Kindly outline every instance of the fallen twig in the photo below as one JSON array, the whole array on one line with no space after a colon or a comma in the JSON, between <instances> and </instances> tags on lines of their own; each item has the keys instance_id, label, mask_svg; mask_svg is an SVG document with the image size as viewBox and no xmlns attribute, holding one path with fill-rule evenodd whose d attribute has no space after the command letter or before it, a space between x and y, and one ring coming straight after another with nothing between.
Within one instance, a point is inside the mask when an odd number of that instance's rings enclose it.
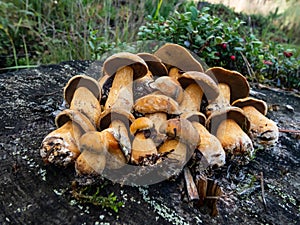
<instances>
[{"instance_id":1,"label":"fallen twig","mask_svg":"<svg viewBox=\"0 0 300 225\"><path fill-rule=\"evenodd\" d=\"M260 182L262 193L262 199L265 211L267 211L267 206L265 198L264 185L263 171L262 173L261 171L260 176L261 184Z\"/></svg>"},{"instance_id":2,"label":"fallen twig","mask_svg":"<svg viewBox=\"0 0 300 225\"><path fill-rule=\"evenodd\" d=\"M190 171L189 168L185 167L184 170L184 176L186 184L186 186L188 197L190 201L197 201L199 200L199 196L196 185L194 181Z\"/></svg>"},{"instance_id":3,"label":"fallen twig","mask_svg":"<svg viewBox=\"0 0 300 225\"><path fill-rule=\"evenodd\" d=\"M300 130L295 130L283 129L279 129L279 132L286 133L300 133Z\"/></svg>"}]
</instances>

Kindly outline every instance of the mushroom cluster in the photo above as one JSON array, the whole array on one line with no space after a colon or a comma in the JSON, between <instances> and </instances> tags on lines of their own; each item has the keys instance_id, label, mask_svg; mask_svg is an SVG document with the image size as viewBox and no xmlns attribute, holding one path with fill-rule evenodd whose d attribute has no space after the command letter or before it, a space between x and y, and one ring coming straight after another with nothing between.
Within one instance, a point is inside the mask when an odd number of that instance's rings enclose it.
<instances>
[{"instance_id":1,"label":"mushroom cluster","mask_svg":"<svg viewBox=\"0 0 300 225\"><path fill-rule=\"evenodd\" d=\"M98 81L86 75L78 75L71 78L64 88L64 98L70 107L60 113L55 120L57 129L48 134L41 143L40 154L44 162L62 166L74 165L77 176L97 176L109 171L120 171L127 165L134 165L137 169L159 165L167 161L167 170L172 168L172 172L165 176L173 175L179 173L196 152L205 158L209 166L221 166L225 164L226 159L240 158L247 160L253 153L255 144L272 145L278 140L278 129L275 123L266 117L267 109L266 103L260 100L249 97L249 85L245 77L237 72L218 67L211 68L205 71L201 65L187 49L175 44L165 44L152 54L148 53L133 54L126 52L117 53L107 58L103 64L103 71ZM131 172L127 170L127 175Z\"/></svg>"}]
</instances>

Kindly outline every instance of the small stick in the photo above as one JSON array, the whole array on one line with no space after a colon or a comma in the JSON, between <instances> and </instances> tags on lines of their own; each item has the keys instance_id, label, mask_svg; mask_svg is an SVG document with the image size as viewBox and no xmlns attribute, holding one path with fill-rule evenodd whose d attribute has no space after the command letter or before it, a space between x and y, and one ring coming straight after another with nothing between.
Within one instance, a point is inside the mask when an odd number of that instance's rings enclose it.
<instances>
[{"instance_id":1,"label":"small stick","mask_svg":"<svg viewBox=\"0 0 300 225\"><path fill-rule=\"evenodd\" d=\"M265 211L267 211L267 206L265 198L264 185L263 171L262 173L261 171L260 176L261 181L260 185L261 183L262 197L263 203Z\"/></svg>"},{"instance_id":2,"label":"small stick","mask_svg":"<svg viewBox=\"0 0 300 225\"><path fill-rule=\"evenodd\" d=\"M196 185L194 181L190 171L189 168L185 167L184 170L184 175L186 186L188 197L190 201L199 200L199 196Z\"/></svg>"},{"instance_id":3,"label":"small stick","mask_svg":"<svg viewBox=\"0 0 300 225\"><path fill-rule=\"evenodd\" d=\"M283 129L279 129L280 132L287 133L300 133L300 130L295 130Z\"/></svg>"}]
</instances>

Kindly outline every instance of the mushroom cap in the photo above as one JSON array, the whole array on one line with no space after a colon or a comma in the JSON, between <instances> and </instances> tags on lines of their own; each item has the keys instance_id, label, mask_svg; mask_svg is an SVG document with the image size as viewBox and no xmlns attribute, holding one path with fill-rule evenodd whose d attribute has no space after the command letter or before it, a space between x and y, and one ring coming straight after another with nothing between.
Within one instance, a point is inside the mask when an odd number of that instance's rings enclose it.
<instances>
[{"instance_id":1,"label":"mushroom cap","mask_svg":"<svg viewBox=\"0 0 300 225\"><path fill-rule=\"evenodd\" d=\"M134 110L138 112L143 114L160 112L164 112L168 114L176 114L176 115L180 114L178 103L173 99L164 95L160 94L153 94L153 93L144 96L136 100L134 106L133 105Z\"/></svg>"},{"instance_id":2,"label":"mushroom cap","mask_svg":"<svg viewBox=\"0 0 300 225\"><path fill-rule=\"evenodd\" d=\"M126 52L122 52L114 54L106 59L103 65L103 71L110 76L114 75L119 69L121 69L126 66L130 66L133 70L133 78L134 80L142 77L146 75L148 70L148 67L145 61L140 57L132 53Z\"/></svg>"},{"instance_id":3,"label":"mushroom cap","mask_svg":"<svg viewBox=\"0 0 300 225\"><path fill-rule=\"evenodd\" d=\"M156 56L161 59L163 63L169 66L177 67L179 69L183 71L197 71L204 72L202 65L195 59L190 51L183 47L177 44L169 43L167 43L158 49L154 54Z\"/></svg>"},{"instance_id":4,"label":"mushroom cap","mask_svg":"<svg viewBox=\"0 0 300 225\"><path fill-rule=\"evenodd\" d=\"M209 75L212 79L216 80L216 83L226 83L230 88L230 103L240 98L244 98L249 96L250 88L249 84L247 80L243 75L236 71L233 71L225 69L221 67L213 67L208 69L205 73Z\"/></svg>"},{"instance_id":5,"label":"mushroom cap","mask_svg":"<svg viewBox=\"0 0 300 225\"><path fill-rule=\"evenodd\" d=\"M235 100L232 104L232 106L237 106L235 107L243 108L245 106L252 106L258 110L258 111L264 115L268 114L267 113L268 108L266 102L265 102L262 100L257 99L252 97L245 97L247 98L239 99Z\"/></svg>"},{"instance_id":6,"label":"mushroom cap","mask_svg":"<svg viewBox=\"0 0 300 225\"><path fill-rule=\"evenodd\" d=\"M66 109L65 110L61 112L57 115L55 119L55 123L57 128L61 127L66 123L69 121L71 121L74 123L78 124L84 132L95 131L96 129L92 124L90 120L83 114L76 110Z\"/></svg>"},{"instance_id":7,"label":"mushroom cap","mask_svg":"<svg viewBox=\"0 0 300 225\"><path fill-rule=\"evenodd\" d=\"M177 79L174 78L169 76L162 76L158 78L155 81L149 85L154 88L155 88L165 95L172 98L178 102L178 103L182 102L184 95L183 90L180 84Z\"/></svg>"},{"instance_id":8,"label":"mushroom cap","mask_svg":"<svg viewBox=\"0 0 300 225\"><path fill-rule=\"evenodd\" d=\"M184 89L189 85L193 83L194 83L198 84L201 89L202 89L203 93L209 101L213 100L217 98L219 94L219 90L217 85L216 83L211 77L204 73L196 71L190 71L183 73L178 79L179 82Z\"/></svg>"},{"instance_id":9,"label":"mushroom cap","mask_svg":"<svg viewBox=\"0 0 300 225\"><path fill-rule=\"evenodd\" d=\"M242 109L235 107L231 106L233 107L228 107L214 112L207 118L206 122L206 126L210 132L214 135L215 135L219 126L221 122L227 119L231 119L235 121L242 129L245 133L248 133L250 128L250 122L249 120L244 113Z\"/></svg>"},{"instance_id":10,"label":"mushroom cap","mask_svg":"<svg viewBox=\"0 0 300 225\"><path fill-rule=\"evenodd\" d=\"M190 112L185 112L179 116L181 117L179 118L183 118L188 120L192 122L196 121L197 122L198 122L203 125L205 125L206 121L206 117L203 113L196 111L188 111Z\"/></svg>"},{"instance_id":11,"label":"mushroom cap","mask_svg":"<svg viewBox=\"0 0 300 225\"><path fill-rule=\"evenodd\" d=\"M128 126L129 127L131 123L135 120L135 117L129 112L128 111L121 108L109 108L101 113L100 118L98 122L97 128L100 130L102 130L108 128L111 123L112 120L120 120L124 122L124 124Z\"/></svg>"},{"instance_id":12,"label":"mushroom cap","mask_svg":"<svg viewBox=\"0 0 300 225\"><path fill-rule=\"evenodd\" d=\"M130 132L132 135L136 135L134 134L139 131L146 130L150 129L154 127L153 121L150 119L146 117L142 117L135 119L130 126Z\"/></svg>"},{"instance_id":13,"label":"mushroom cap","mask_svg":"<svg viewBox=\"0 0 300 225\"><path fill-rule=\"evenodd\" d=\"M81 87L85 87L93 93L94 95L98 100L101 99L101 91L99 85L97 81L91 77L84 75L77 75L75 76L74 76L69 80L64 89L64 98L68 104L70 104L73 98L73 96L77 88Z\"/></svg>"},{"instance_id":14,"label":"mushroom cap","mask_svg":"<svg viewBox=\"0 0 300 225\"><path fill-rule=\"evenodd\" d=\"M154 55L150 53L138 53L137 55L143 59L146 63L153 76L166 76L168 75L168 71L166 67L162 62L161 59Z\"/></svg>"}]
</instances>

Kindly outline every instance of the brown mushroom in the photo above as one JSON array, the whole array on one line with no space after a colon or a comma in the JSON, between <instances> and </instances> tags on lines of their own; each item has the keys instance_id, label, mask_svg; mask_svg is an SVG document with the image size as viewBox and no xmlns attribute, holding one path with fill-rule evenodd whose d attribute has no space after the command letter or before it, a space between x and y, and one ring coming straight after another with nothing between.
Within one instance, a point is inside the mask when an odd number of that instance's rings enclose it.
<instances>
[{"instance_id":1,"label":"brown mushroom","mask_svg":"<svg viewBox=\"0 0 300 225\"><path fill-rule=\"evenodd\" d=\"M56 116L55 122L57 129L51 132L46 136L42 142L40 149L40 154L42 158L45 163L52 163L57 165L66 166L74 162L74 160L80 155L80 150L78 144L79 138L86 132L92 131L96 130L88 118L78 111L74 110L66 109Z\"/></svg>"},{"instance_id":2,"label":"brown mushroom","mask_svg":"<svg viewBox=\"0 0 300 225\"><path fill-rule=\"evenodd\" d=\"M256 99L251 97L235 100L231 105L242 108L245 114L248 118L250 122L250 129L249 134L251 138L255 144L270 145L275 144L278 140L279 135L279 131L277 126L275 122L266 117L267 111L267 105L264 101Z\"/></svg>"},{"instance_id":3,"label":"brown mushroom","mask_svg":"<svg viewBox=\"0 0 300 225\"><path fill-rule=\"evenodd\" d=\"M162 76L158 78L152 83L149 85L154 89L155 89L159 91L163 94L167 96L172 98L179 104L182 102L183 98L183 90L180 84L175 78L167 76Z\"/></svg>"},{"instance_id":4,"label":"brown mushroom","mask_svg":"<svg viewBox=\"0 0 300 225\"><path fill-rule=\"evenodd\" d=\"M114 137L113 133L114 133L113 129L109 128L99 132L95 131L84 134L80 139L80 149L82 153L79 156L76 160L75 167L77 175L98 175L102 173L105 168L110 169L118 169L122 167L126 164L126 160L124 155L120 148L118 140Z\"/></svg>"},{"instance_id":5,"label":"brown mushroom","mask_svg":"<svg viewBox=\"0 0 300 225\"><path fill-rule=\"evenodd\" d=\"M156 56L161 59L161 60L167 67L169 71L169 76L171 76L177 79L180 75L181 71L185 72L186 71L197 71L202 72L204 71L201 64L193 57L192 53L185 48L177 44L169 43L167 43L158 49L154 54Z\"/></svg>"},{"instance_id":6,"label":"brown mushroom","mask_svg":"<svg viewBox=\"0 0 300 225\"><path fill-rule=\"evenodd\" d=\"M165 133L168 137L170 139L174 139L178 140L182 143L186 144L190 149L194 150L197 145L199 141L199 136L197 131L193 126L191 122L186 119L182 118L172 118L174 119L170 119L165 122L160 126L159 130L161 133Z\"/></svg>"},{"instance_id":7,"label":"brown mushroom","mask_svg":"<svg viewBox=\"0 0 300 225\"><path fill-rule=\"evenodd\" d=\"M70 106L70 110L71 109L77 110L82 113L89 118L93 125L95 126L99 119L101 112L101 108L99 100L100 100L101 96L100 88L96 80L92 78L85 75L78 75L71 78L68 82L64 89L64 97L66 101Z\"/></svg>"},{"instance_id":8,"label":"brown mushroom","mask_svg":"<svg viewBox=\"0 0 300 225\"><path fill-rule=\"evenodd\" d=\"M152 93L145 96L136 100L133 108L137 112L142 114L146 117L147 117L153 121L156 133L156 134L153 138L153 139L156 144L156 146L159 146L166 139L166 135L159 132L159 128L163 122L164 123L167 119L167 115L179 115L180 113L178 105L176 101L169 97L165 95Z\"/></svg>"},{"instance_id":9,"label":"brown mushroom","mask_svg":"<svg viewBox=\"0 0 300 225\"><path fill-rule=\"evenodd\" d=\"M169 138L159 147L158 151L161 155L161 153L168 153L167 157L172 160L168 162L173 171L171 171L175 174L181 171L183 167L190 158L199 140L199 136L196 129L192 125L188 120L181 118L173 118L175 119L170 119L163 123L160 128L160 133L165 133Z\"/></svg>"},{"instance_id":10,"label":"brown mushroom","mask_svg":"<svg viewBox=\"0 0 300 225\"><path fill-rule=\"evenodd\" d=\"M184 73L178 78L179 83L180 83L184 90L184 95L183 100L180 105L180 108L182 112L194 111L200 111L200 108L203 95L205 95L208 102L210 102L214 100L218 97L219 93L218 87L214 80L207 75L201 72L193 71L189 71Z\"/></svg>"},{"instance_id":11,"label":"brown mushroom","mask_svg":"<svg viewBox=\"0 0 300 225\"><path fill-rule=\"evenodd\" d=\"M121 108L127 110L128 112L132 109L133 101L133 96L132 89L133 81L146 75L148 70L147 65L143 59L136 55L131 53L126 52L122 52L113 55L106 59L103 65L103 69L104 73L110 76L114 75L114 79L112 83L112 87L111 88L104 107L104 110L114 107L117 108Z\"/></svg>"},{"instance_id":12,"label":"brown mushroom","mask_svg":"<svg viewBox=\"0 0 300 225\"><path fill-rule=\"evenodd\" d=\"M241 98L248 97L250 89L249 84L244 76L238 72L225 69L221 67L214 67L207 70L206 73L217 82L220 93L217 99L216 99L207 106L206 111L206 115L209 116L213 111L217 111L223 108L229 107L231 103L237 99Z\"/></svg>"},{"instance_id":13,"label":"brown mushroom","mask_svg":"<svg viewBox=\"0 0 300 225\"><path fill-rule=\"evenodd\" d=\"M213 135L209 132L205 126L206 118L204 114L200 112L191 111L182 114L181 117L187 119L192 122L192 124L197 131L198 131L199 137L199 141L198 141L196 149L201 152L201 153L205 158L208 164L209 165L213 166L215 165L219 167L225 164L225 152L220 142L217 138L217 137Z\"/></svg>"},{"instance_id":14,"label":"brown mushroom","mask_svg":"<svg viewBox=\"0 0 300 225\"><path fill-rule=\"evenodd\" d=\"M145 61L152 76L158 77L162 76L166 76L168 75L168 71L166 67L162 62L160 58L159 59L156 55L149 53L138 53L137 55L143 59Z\"/></svg>"},{"instance_id":15,"label":"brown mushroom","mask_svg":"<svg viewBox=\"0 0 300 225\"><path fill-rule=\"evenodd\" d=\"M214 112L207 118L206 125L211 133L217 137L221 143L226 153L232 156L245 156L245 163L247 163L247 159L252 156L254 151L252 142L250 138L247 134L250 128L250 123L248 119L240 108L234 107L229 107L215 112Z\"/></svg>"},{"instance_id":16,"label":"brown mushroom","mask_svg":"<svg viewBox=\"0 0 300 225\"><path fill-rule=\"evenodd\" d=\"M126 110L119 108L113 108L103 111L101 115L98 126L97 125L98 130L103 130L107 128L112 128L114 132L113 131L113 135L117 140L124 155L127 160L127 163L130 159L131 151L131 141L128 133L129 131L130 124L135 120L134 116L129 112Z\"/></svg>"},{"instance_id":17,"label":"brown mushroom","mask_svg":"<svg viewBox=\"0 0 300 225\"><path fill-rule=\"evenodd\" d=\"M155 154L157 154L157 151L156 146L149 134L150 134L152 128L153 129L154 125L151 119L150 119L146 117L142 117L138 118L131 124L130 129L131 134L135 136L132 143L131 162L138 165L142 158Z\"/></svg>"},{"instance_id":18,"label":"brown mushroom","mask_svg":"<svg viewBox=\"0 0 300 225\"><path fill-rule=\"evenodd\" d=\"M75 166L76 174L79 175L100 175L104 169L106 164L106 157L105 157L108 147L108 143L107 139L104 138L104 134L103 132L93 131L94 132L89 132L84 134L80 139L79 142L80 148L82 152L76 160Z\"/></svg>"}]
</instances>

